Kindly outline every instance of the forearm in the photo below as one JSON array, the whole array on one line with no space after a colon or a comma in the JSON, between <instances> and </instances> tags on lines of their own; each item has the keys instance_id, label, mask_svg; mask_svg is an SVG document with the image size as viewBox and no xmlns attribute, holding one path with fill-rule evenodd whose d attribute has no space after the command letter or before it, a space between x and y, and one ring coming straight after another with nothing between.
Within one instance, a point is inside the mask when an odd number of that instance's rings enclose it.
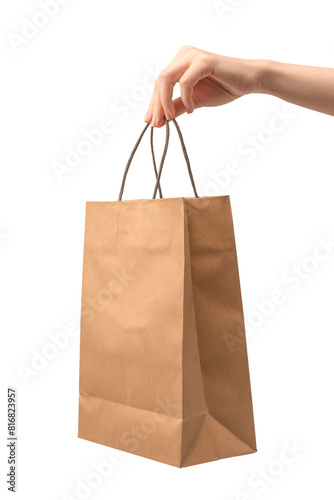
<instances>
[{"instance_id":1,"label":"forearm","mask_svg":"<svg viewBox=\"0 0 334 500\"><path fill-rule=\"evenodd\" d=\"M272 61L258 61L259 75L259 87L256 92L273 95L292 103L304 107L334 116L334 68L317 67L297 65Z\"/></svg>"}]
</instances>

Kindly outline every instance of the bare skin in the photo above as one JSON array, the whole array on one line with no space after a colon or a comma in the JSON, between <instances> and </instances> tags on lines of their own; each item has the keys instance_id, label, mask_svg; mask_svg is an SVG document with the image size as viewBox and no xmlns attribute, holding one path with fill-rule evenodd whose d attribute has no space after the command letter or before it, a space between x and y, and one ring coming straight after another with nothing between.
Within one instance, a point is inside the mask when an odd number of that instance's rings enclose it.
<instances>
[{"instance_id":1,"label":"bare skin","mask_svg":"<svg viewBox=\"0 0 334 500\"><path fill-rule=\"evenodd\" d=\"M155 83L155 87L149 107L145 116L144 121L156 127L164 126L164 115L168 120L186 112L191 114L196 108L218 106L231 102L247 94L256 93L270 94L297 105L334 116L334 68L304 66L284 63L267 60L251 60L228 57L208 52L189 46L184 46L172 61L160 74ZM180 85L181 97L173 100L173 88L178 81Z\"/></svg>"}]
</instances>

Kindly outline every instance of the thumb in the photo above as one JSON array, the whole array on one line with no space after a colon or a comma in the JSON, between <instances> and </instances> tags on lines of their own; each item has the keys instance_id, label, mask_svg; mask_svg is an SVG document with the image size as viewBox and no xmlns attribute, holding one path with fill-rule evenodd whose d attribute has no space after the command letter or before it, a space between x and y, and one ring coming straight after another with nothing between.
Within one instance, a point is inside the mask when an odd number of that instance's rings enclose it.
<instances>
[{"instance_id":1,"label":"thumb","mask_svg":"<svg viewBox=\"0 0 334 500\"><path fill-rule=\"evenodd\" d=\"M172 101L175 109L175 117L177 117L185 113L186 111L184 104L181 98L182 97L179 97ZM201 107L201 106L196 103L196 101L194 101L195 107L195 109Z\"/></svg>"}]
</instances>

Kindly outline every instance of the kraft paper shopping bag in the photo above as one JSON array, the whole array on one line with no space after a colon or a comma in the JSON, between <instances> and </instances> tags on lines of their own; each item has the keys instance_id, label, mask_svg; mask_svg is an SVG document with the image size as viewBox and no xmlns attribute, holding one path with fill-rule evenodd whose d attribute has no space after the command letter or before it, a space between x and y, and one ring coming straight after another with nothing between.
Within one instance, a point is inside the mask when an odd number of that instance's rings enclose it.
<instances>
[{"instance_id":1,"label":"kraft paper shopping bag","mask_svg":"<svg viewBox=\"0 0 334 500\"><path fill-rule=\"evenodd\" d=\"M187 198L155 198L158 189L161 197L160 179L169 141L169 123L166 121L166 142L159 170L155 166L156 181L152 200L122 200L125 181L134 154L147 127L143 131L131 155L125 171L118 201L86 202L80 354L79 437L178 467L183 467L228 457L256 452L252 403L243 315L233 223L229 196L198 197L187 154L177 122L173 120L179 134L195 196Z\"/></svg>"}]
</instances>

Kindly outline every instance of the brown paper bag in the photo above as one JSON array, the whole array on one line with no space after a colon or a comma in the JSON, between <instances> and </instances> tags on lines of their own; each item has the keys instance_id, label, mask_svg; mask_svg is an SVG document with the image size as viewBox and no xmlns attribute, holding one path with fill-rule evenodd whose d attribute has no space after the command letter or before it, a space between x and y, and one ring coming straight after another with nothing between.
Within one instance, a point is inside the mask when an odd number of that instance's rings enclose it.
<instances>
[{"instance_id":1,"label":"brown paper bag","mask_svg":"<svg viewBox=\"0 0 334 500\"><path fill-rule=\"evenodd\" d=\"M168 198L121 201L125 180L132 158L146 127L132 152L124 175L119 202L87 202L84 250L80 352L79 430L78 437L179 467L183 467L233 456L253 453L256 449L252 404L242 306L233 226L229 196L198 197L193 180L187 155L177 123L173 120L179 133L195 195L191 198ZM166 144L156 181L154 198L160 186L161 172L168 145L169 127L166 121Z\"/></svg>"}]
</instances>

